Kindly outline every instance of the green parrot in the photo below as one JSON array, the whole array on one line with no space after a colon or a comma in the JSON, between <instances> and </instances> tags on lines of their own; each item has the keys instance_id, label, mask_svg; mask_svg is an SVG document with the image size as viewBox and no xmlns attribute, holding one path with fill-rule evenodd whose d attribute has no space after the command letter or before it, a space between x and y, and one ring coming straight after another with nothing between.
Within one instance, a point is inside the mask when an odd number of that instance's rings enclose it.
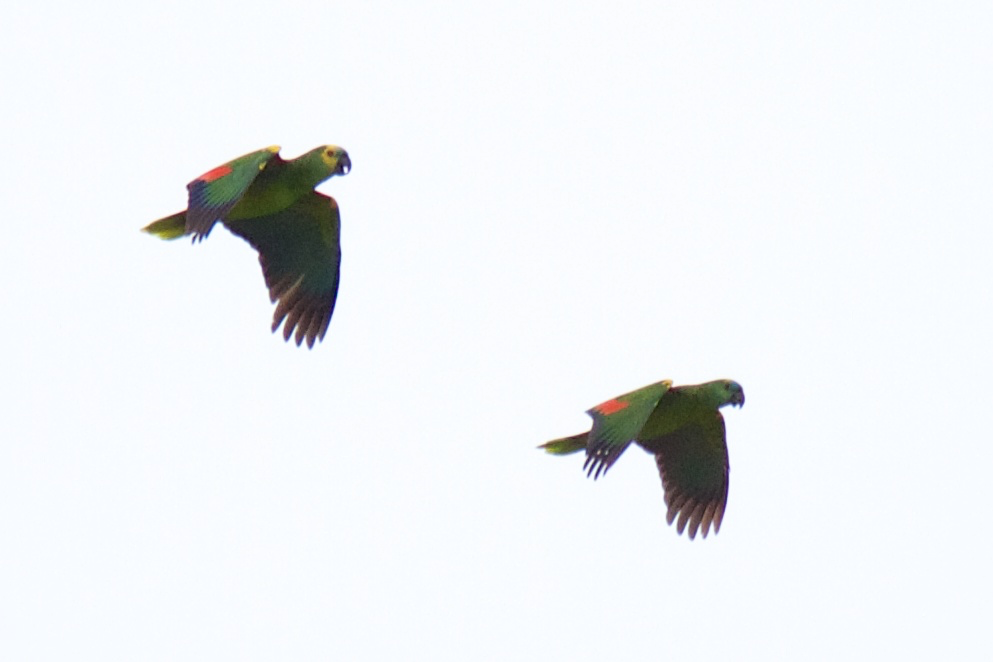
<instances>
[{"instance_id":1,"label":"green parrot","mask_svg":"<svg viewBox=\"0 0 993 662\"><path fill-rule=\"evenodd\" d=\"M295 330L295 342L299 346L305 338L310 348L325 335L335 306L339 283L340 259L340 217L336 200L313 190L317 185L335 175L347 174L352 166L345 149L325 144L287 162L278 155L280 146L273 146L244 155L209 171L188 184L188 207L184 211L158 220L144 227L144 231L164 239L191 235L194 243L206 238L217 220L221 222L233 233L243 238L256 249L272 302L277 303L272 326L273 333L283 323L283 336L287 342Z\"/></svg>"},{"instance_id":2,"label":"green parrot","mask_svg":"<svg viewBox=\"0 0 993 662\"><path fill-rule=\"evenodd\" d=\"M664 380L609 400L587 411L594 421L591 431L554 440L538 446L551 454L563 455L586 450L585 471L595 479L606 472L633 440L654 456L661 476L667 510L667 522L671 525L678 515L677 530L680 535L689 524L689 539L694 539L699 528L705 539L712 523L716 534L719 530L727 503L729 470L724 419L719 409L729 404L741 407L745 400L742 387L732 380L719 380L696 385L672 386L671 380Z\"/></svg>"}]
</instances>

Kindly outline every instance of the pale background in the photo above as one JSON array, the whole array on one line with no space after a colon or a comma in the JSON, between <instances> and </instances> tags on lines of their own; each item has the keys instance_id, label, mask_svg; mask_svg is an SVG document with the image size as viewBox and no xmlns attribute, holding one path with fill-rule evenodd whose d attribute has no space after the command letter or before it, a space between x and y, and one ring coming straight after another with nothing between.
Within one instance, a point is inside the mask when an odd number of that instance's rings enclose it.
<instances>
[{"instance_id":1,"label":"pale background","mask_svg":"<svg viewBox=\"0 0 993 662\"><path fill-rule=\"evenodd\" d=\"M990 434L993 124L993 6L977 2L628 2L222 3L23 3L3 10L0 45L4 128L0 457L0 659L11 660L555 660L983 659L988 655L991 615ZM354 172L320 186L342 206L343 269L338 305L324 344L309 352L268 333L272 312L253 250L219 227L202 245L161 242L138 231L145 223L183 208L187 181L237 155L276 143L288 159L327 141L348 148ZM584 477L581 457L551 458L533 447L588 426L585 408L663 377L687 384L725 376L743 384L748 404L726 413L732 471L729 503L721 534L691 542L667 525L655 463L633 448L597 483Z\"/></svg>"}]
</instances>

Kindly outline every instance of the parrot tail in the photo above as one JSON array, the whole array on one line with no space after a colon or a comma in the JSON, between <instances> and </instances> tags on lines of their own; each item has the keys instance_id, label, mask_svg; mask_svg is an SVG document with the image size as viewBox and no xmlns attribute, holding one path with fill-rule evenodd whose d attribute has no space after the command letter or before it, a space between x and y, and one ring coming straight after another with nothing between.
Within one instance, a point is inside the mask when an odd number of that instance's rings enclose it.
<instances>
[{"instance_id":1,"label":"parrot tail","mask_svg":"<svg viewBox=\"0 0 993 662\"><path fill-rule=\"evenodd\" d=\"M163 239L169 240L178 238L186 234L186 212L184 211L155 221L143 228L142 231L149 233Z\"/></svg>"},{"instance_id":2,"label":"parrot tail","mask_svg":"<svg viewBox=\"0 0 993 662\"><path fill-rule=\"evenodd\" d=\"M550 454L563 455L586 450L589 433L589 431L569 437L552 440L537 447L543 449Z\"/></svg>"}]
</instances>

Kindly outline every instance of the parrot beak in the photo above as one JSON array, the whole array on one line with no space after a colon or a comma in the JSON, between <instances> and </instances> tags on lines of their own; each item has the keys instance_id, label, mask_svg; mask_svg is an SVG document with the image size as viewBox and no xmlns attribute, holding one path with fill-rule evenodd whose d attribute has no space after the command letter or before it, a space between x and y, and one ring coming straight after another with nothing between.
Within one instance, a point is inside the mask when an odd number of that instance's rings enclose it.
<instances>
[{"instance_id":1,"label":"parrot beak","mask_svg":"<svg viewBox=\"0 0 993 662\"><path fill-rule=\"evenodd\" d=\"M745 402L745 398L743 390L739 389L733 393L730 400L730 404L739 408L743 406Z\"/></svg>"},{"instance_id":2,"label":"parrot beak","mask_svg":"<svg viewBox=\"0 0 993 662\"><path fill-rule=\"evenodd\" d=\"M351 168L351 162L347 153L343 149L338 159L338 163L333 174L342 175L347 174Z\"/></svg>"}]
</instances>

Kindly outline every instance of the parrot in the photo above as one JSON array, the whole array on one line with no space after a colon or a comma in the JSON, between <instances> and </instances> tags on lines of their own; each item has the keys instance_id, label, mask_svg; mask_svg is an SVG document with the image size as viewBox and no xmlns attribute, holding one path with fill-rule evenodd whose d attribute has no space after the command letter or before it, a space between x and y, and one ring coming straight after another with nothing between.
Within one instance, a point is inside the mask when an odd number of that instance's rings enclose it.
<instances>
[{"instance_id":1,"label":"parrot","mask_svg":"<svg viewBox=\"0 0 993 662\"><path fill-rule=\"evenodd\" d=\"M334 309L339 285L340 259L340 216L336 200L313 190L317 185L335 175L346 175L351 169L351 160L343 148L326 144L287 162L279 156L280 146L272 146L246 154L208 171L188 184L187 210L159 219L141 229L145 232L166 240L190 235L194 244L206 238L218 220L234 234L246 240L257 252L271 301L276 304L272 326L272 333L283 323L283 338L288 342L294 330L297 347L305 340L309 348L324 337Z\"/></svg>"},{"instance_id":2,"label":"parrot","mask_svg":"<svg viewBox=\"0 0 993 662\"><path fill-rule=\"evenodd\" d=\"M725 379L694 385L672 386L672 380L664 380L611 399L588 410L587 414L593 419L591 431L542 443L538 448L555 455L563 455L585 450L586 456L583 468L594 480L607 471L633 441L654 456L661 478L669 526L676 520L677 533L681 535L688 525L688 537L693 541L699 529L705 539L712 525L715 534L720 530L728 495L729 467L724 418L718 409L727 405L743 406L745 399L743 389L737 382Z\"/></svg>"}]
</instances>

